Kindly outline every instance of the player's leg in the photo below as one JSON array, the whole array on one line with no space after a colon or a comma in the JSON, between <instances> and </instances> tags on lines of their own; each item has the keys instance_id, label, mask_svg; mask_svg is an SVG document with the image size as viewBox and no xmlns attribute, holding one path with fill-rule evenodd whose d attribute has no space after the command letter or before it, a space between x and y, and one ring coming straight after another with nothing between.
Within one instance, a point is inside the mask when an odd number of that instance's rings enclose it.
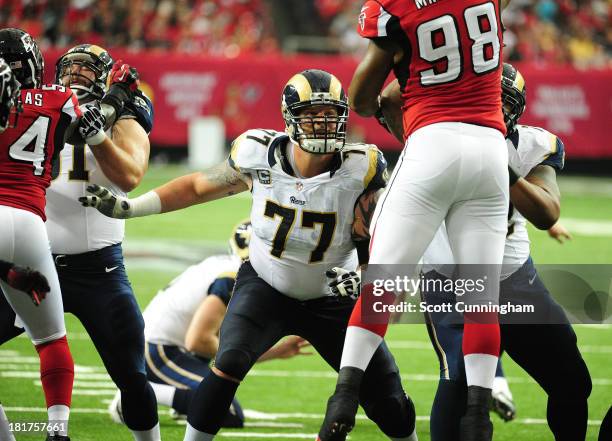
<instances>
[{"instance_id":1,"label":"player's leg","mask_svg":"<svg viewBox=\"0 0 612 441\"><path fill-rule=\"evenodd\" d=\"M179 419L186 418L193 395L202 380L210 371L210 360L191 353L180 347L160 344L148 343L145 352L147 377L156 395L158 404L172 407L174 417ZM223 420L222 427L239 428L244 426L244 414L238 400L234 398L228 412Z\"/></svg>"},{"instance_id":2,"label":"player's leg","mask_svg":"<svg viewBox=\"0 0 612 441\"><path fill-rule=\"evenodd\" d=\"M354 415L358 401L362 404L368 415L391 440L416 440L414 406L402 388L398 367L384 342L377 350L364 374L361 392L353 403L354 408L347 416L351 420L350 425L354 425ZM347 298L331 298L327 297L305 302L296 310L296 314L290 317L290 332L301 336L310 342L317 351L335 371L339 369L346 324L353 308L354 302ZM334 439L327 433L320 433L321 440Z\"/></svg>"},{"instance_id":3,"label":"player's leg","mask_svg":"<svg viewBox=\"0 0 612 441\"><path fill-rule=\"evenodd\" d=\"M50 292L38 307L34 306L29 298L0 281L0 286L12 308L22 319L26 331L35 346L40 358L41 381L47 405L49 421L57 423L58 435L67 436L68 422L74 376L74 364L67 342L63 314L63 307L58 278L48 246L48 239L44 223L38 216L26 211L0 206L0 222L3 226L3 232L0 236L0 258L11 261L18 265L31 267L39 271L47 278L50 288Z\"/></svg>"},{"instance_id":4,"label":"player's leg","mask_svg":"<svg viewBox=\"0 0 612 441\"><path fill-rule=\"evenodd\" d=\"M462 153L459 167L461 172L458 178L454 201L446 217L447 232L455 260L459 265L458 278L475 282L479 279L485 281L486 291L464 295L461 300L467 305L486 304L499 301L499 278L505 242L509 196L507 161L507 148L501 133L493 129L467 124L458 124L458 142ZM491 439L493 427L489 419L489 411L493 381L499 355L500 341L499 327L496 313L471 313L464 314L465 321L463 343L464 362L468 387L467 411L461 422L462 441Z\"/></svg>"},{"instance_id":5,"label":"player's leg","mask_svg":"<svg viewBox=\"0 0 612 441\"><path fill-rule=\"evenodd\" d=\"M459 441L459 432L460 420L466 410L467 388L462 350L463 328L461 315L454 311L449 312L433 312L425 314L426 325L431 342L438 358L440 369L440 378L433 403L430 418L430 432L432 441ZM454 294L437 290L441 285L434 283L426 283L422 293L422 299L429 305L447 304L456 302ZM424 281L448 280L445 276L434 271L430 271L424 275Z\"/></svg>"},{"instance_id":6,"label":"player's leg","mask_svg":"<svg viewBox=\"0 0 612 441\"><path fill-rule=\"evenodd\" d=\"M219 348L215 360L215 365L199 385L193 397L188 415L188 423L184 441L211 441L220 428L240 384L258 358L286 334L285 329L286 312L291 310L294 301L278 292L259 277L248 261L239 268L233 295L220 330Z\"/></svg>"},{"instance_id":7,"label":"player's leg","mask_svg":"<svg viewBox=\"0 0 612 441\"><path fill-rule=\"evenodd\" d=\"M15 441L15 438L11 432L8 419L0 402L0 439L4 441Z\"/></svg>"},{"instance_id":8,"label":"player's leg","mask_svg":"<svg viewBox=\"0 0 612 441\"><path fill-rule=\"evenodd\" d=\"M152 441L160 438L155 395L146 378L144 358L144 321L125 271L120 245L115 245L87 253L57 258L58 272L67 309L79 319L88 333L100 356L110 376L121 392L121 408L124 421L137 441Z\"/></svg>"},{"instance_id":9,"label":"player's leg","mask_svg":"<svg viewBox=\"0 0 612 441\"><path fill-rule=\"evenodd\" d=\"M539 383L548 395L547 417L550 428L557 441L585 439L587 426L588 410L587 399L590 394L592 385L590 374L577 346L577 338L562 309L553 299L538 276L530 258L527 263L502 284L501 299L510 301L528 296L537 303L536 310L548 309L556 324L530 324L502 325L502 344L508 355Z\"/></svg>"}]
</instances>

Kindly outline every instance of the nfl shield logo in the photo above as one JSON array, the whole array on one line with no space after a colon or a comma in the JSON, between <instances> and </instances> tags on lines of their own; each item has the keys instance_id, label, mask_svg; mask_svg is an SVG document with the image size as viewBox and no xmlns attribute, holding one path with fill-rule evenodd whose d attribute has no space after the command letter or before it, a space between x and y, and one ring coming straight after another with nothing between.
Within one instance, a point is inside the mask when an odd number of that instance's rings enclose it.
<instances>
[{"instance_id":1,"label":"nfl shield logo","mask_svg":"<svg viewBox=\"0 0 612 441\"><path fill-rule=\"evenodd\" d=\"M302 191L303 188L303 184L300 182L296 182L296 190L298 191Z\"/></svg>"}]
</instances>

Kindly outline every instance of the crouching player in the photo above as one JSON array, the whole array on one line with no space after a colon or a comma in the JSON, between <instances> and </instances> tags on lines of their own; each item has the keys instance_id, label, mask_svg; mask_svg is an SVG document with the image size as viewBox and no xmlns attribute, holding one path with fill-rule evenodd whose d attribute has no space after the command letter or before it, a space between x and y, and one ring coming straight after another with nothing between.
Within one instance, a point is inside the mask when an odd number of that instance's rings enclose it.
<instances>
[{"instance_id":1,"label":"crouching player","mask_svg":"<svg viewBox=\"0 0 612 441\"><path fill-rule=\"evenodd\" d=\"M248 248L251 232L251 221L244 221L235 228L230 239L231 254L212 256L187 269L156 295L144 311L146 345L145 350L147 376L156 395L158 404L172 407L171 415L176 418L185 417L195 390L205 375L210 372L210 362L216 355L219 344L218 334L230 300L239 266L248 256ZM309 354L301 349L309 343L300 337L291 336L267 351L258 361ZM244 426L244 414L238 401L235 397L223 421L222 427L240 428ZM119 392L110 408L115 421L122 422Z\"/></svg>"}]
</instances>

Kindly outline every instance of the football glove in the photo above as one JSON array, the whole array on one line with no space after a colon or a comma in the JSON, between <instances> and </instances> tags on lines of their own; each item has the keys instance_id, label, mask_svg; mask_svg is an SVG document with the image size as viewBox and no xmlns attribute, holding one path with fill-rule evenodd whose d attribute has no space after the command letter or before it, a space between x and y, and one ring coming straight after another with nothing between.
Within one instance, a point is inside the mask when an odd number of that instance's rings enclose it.
<instances>
[{"instance_id":1,"label":"football glove","mask_svg":"<svg viewBox=\"0 0 612 441\"><path fill-rule=\"evenodd\" d=\"M328 284L331 294L332 295L344 297L349 297L355 300L359 297L361 288L361 276L360 271L349 271L345 269L337 267L335 267L330 270L326 271L326 277L332 280Z\"/></svg>"},{"instance_id":2,"label":"football glove","mask_svg":"<svg viewBox=\"0 0 612 441\"><path fill-rule=\"evenodd\" d=\"M14 266L7 272L7 284L12 287L25 293L30 297L35 306L39 306L41 302L46 296L50 289L47 279L39 272L27 267Z\"/></svg>"},{"instance_id":3,"label":"football glove","mask_svg":"<svg viewBox=\"0 0 612 441\"><path fill-rule=\"evenodd\" d=\"M114 65L108 77L108 91L102 99L100 103L109 105L115 109L115 115L120 115L122 109L125 104L133 99L134 92L139 88L139 75L136 69L127 64L123 63L122 60L118 60Z\"/></svg>"},{"instance_id":4,"label":"football glove","mask_svg":"<svg viewBox=\"0 0 612 441\"><path fill-rule=\"evenodd\" d=\"M97 107L91 107L84 112L78 124L78 131L81 136L89 146L95 146L103 142L106 136L105 133L105 128L106 118Z\"/></svg>"},{"instance_id":5,"label":"football glove","mask_svg":"<svg viewBox=\"0 0 612 441\"><path fill-rule=\"evenodd\" d=\"M85 189L93 195L87 196L79 197L79 202L85 207L94 207L103 214L111 218L124 219L132 217L132 209L129 198L114 194L111 190L96 184L92 184Z\"/></svg>"}]
</instances>

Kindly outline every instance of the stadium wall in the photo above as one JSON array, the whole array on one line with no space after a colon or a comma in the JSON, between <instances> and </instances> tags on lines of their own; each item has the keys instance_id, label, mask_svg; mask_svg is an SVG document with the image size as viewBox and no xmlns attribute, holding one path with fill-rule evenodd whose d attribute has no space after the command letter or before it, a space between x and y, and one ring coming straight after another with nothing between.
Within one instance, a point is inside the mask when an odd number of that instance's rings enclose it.
<instances>
[{"instance_id":1,"label":"stadium wall","mask_svg":"<svg viewBox=\"0 0 612 441\"><path fill-rule=\"evenodd\" d=\"M246 55L235 58L218 58L202 55L160 52L129 52L113 48L111 52L115 60L121 59L137 67L141 75L143 88L155 104L155 127L151 135L152 143L159 149L186 147L188 120L201 115L217 115L225 121L227 137L232 138L249 128L284 129L280 112L280 91L289 78L295 73L307 68L319 68L334 72L347 87L358 62L351 57L298 55L294 56L274 56ZM527 81L527 110L521 122L546 128L559 136L565 142L568 159L575 160L612 159L612 143L609 136L612 119L612 69L583 71L571 68L517 64ZM352 113L351 118L350 139L375 143L389 152L401 150L401 146L371 118L366 119ZM47 50L46 55L46 66L53 66L63 50ZM53 80L54 69L47 67L46 78L49 82Z\"/></svg>"}]
</instances>

